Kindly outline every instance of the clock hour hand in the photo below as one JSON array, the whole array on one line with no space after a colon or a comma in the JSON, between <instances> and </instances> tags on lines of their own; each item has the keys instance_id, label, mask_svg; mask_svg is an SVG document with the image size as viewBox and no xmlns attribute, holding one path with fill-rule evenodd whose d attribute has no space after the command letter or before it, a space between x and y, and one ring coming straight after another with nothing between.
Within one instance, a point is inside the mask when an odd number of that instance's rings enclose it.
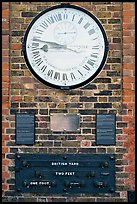
<instances>
[{"instance_id":1,"label":"clock hour hand","mask_svg":"<svg viewBox=\"0 0 137 204\"><path fill-rule=\"evenodd\" d=\"M53 45L55 46L49 46L46 44L39 49L43 50L44 52L48 52L49 49L59 49L64 48L64 46L60 46L62 47L58 46Z\"/></svg>"},{"instance_id":2,"label":"clock hour hand","mask_svg":"<svg viewBox=\"0 0 137 204\"><path fill-rule=\"evenodd\" d=\"M65 49L78 53L81 51L74 50L70 48L69 48L64 45L60 47L55 46L51 47L48 47L48 45L46 43L44 46L39 49L43 50L45 53L46 51L47 53L49 48L56 49L64 49L67 50Z\"/></svg>"},{"instance_id":3,"label":"clock hour hand","mask_svg":"<svg viewBox=\"0 0 137 204\"><path fill-rule=\"evenodd\" d=\"M43 40L38 39L34 39L34 41L37 41L45 43L53 48L64 48L64 45L59 44L55 42L51 42Z\"/></svg>"},{"instance_id":4,"label":"clock hour hand","mask_svg":"<svg viewBox=\"0 0 137 204\"><path fill-rule=\"evenodd\" d=\"M48 52L48 46L45 44L44 46L39 49L43 50L44 52Z\"/></svg>"},{"instance_id":5,"label":"clock hour hand","mask_svg":"<svg viewBox=\"0 0 137 204\"><path fill-rule=\"evenodd\" d=\"M79 53L79 51L75 50L72 49L67 47L66 45L62 45L55 42L51 42L37 39L35 40L41 42L46 43L43 47L39 48L41 49L45 52L48 52L48 49L62 49L69 50L74 52Z\"/></svg>"}]
</instances>

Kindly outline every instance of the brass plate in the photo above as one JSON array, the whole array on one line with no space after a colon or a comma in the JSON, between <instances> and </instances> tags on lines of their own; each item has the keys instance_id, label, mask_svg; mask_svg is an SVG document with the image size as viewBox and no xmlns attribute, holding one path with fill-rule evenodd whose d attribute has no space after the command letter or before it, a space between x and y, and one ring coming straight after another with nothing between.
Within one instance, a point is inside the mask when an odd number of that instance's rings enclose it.
<instances>
[{"instance_id":1,"label":"brass plate","mask_svg":"<svg viewBox=\"0 0 137 204\"><path fill-rule=\"evenodd\" d=\"M80 130L80 115L78 114L67 114L57 113L53 113L55 114L51 114L50 121L50 125L51 131L76 131Z\"/></svg>"}]
</instances>

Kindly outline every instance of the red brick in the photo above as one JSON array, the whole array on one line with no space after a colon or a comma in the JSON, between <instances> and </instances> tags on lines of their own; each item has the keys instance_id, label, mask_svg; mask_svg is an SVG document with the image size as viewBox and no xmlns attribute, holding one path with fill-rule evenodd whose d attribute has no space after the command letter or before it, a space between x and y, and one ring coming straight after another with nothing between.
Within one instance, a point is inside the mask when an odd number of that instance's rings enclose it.
<instances>
[{"instance_id":1,"label":"red brick","mask_svg":"<svg viewBox=\"0 0 137 204\"><path fill-rule=\"evenodd\" d=\"M123 78L123 82L127 83L131 82L129 83L134 82L135 82L135 77L124 76Z\"/></svg>"},{"instance_id":2,"label":"red brick","mask_svg":"<svg viewBox=\"0 0 137 204\"><path fill-rule=\"evenodd\" d=\"M130 83L123 83L123 89L127 90L131 90L132 88L132 84ZM125 98L125 97L124 96L124 98Z\"/></svg>"},{"instance_id":3,"label":"red brick","mask_svg":"<svg viewBox=\"0 0 137 204\"><path fill-rule=\"evenodd\" d=\"M3 76L2 79L3 82L9 82L9 76Z\"/></svg>"},{"instance_id":4,"label":"red brick","mask_svg":"<svg viewBox=\"0 0 137 204\"><path fill-rule=\"evenodd\" d=\"M22 48L22 44L18 43L15 43L11 45L11 49L14 50L20 50Z\"/></svg>"},{"instance_id":5,"label":"red brick","mask_svg":"<svg viewBox=\"0 0 137 204\"><path fill-rule=\"evenodd\" d=\"M9 127L9 122L3 122L2 124L2 128L6 128Z\"/></svg>"},{"instance_id":6,"label":"red brick","mask_svg":"<svg viewBox=\"0 0 137 204\"><path fill-rule=\"evenodd\" d=\"M127 37L123 37L123 43L134 43L135 42L135 38L130 36L125 36ZM125 50L124 49L124 51L125 51ZM128 49L128 51L129 51L129 50Z\"/></svg>"},{"instance_id":7,"label":"red brick","mask_svg":"<svg viewBox=\"0 0 137 204\"><path fill-rule=\"evenodd\" d=\"M17 102L22 101L22 96L12 96L11 99L11 101L19 101Z\"/></svg>"},{"instance_id":8,"label":"red brick","mask_svg":"<svg viewBox=\"0 0 137 204\"><path fill-rule=\"evenodd\" d=\"M2 147L2 153L8 153L9 151L9 147Z\"/></svg>"},{"instance_id":9,"label":"red brick","mask_svg":"<svg viewBox=\"0 0 137 204\"><path fill-rule=\"evenodd\" d=\"M123 8L124 12L126 9L128 11L133 9L135 5L133 4L124 2L123 4Z\"/></svg>"},{"instance_id":10,"label":"red brick","mask_svg":"<svg viewBox=\"0 0 137 204\"><path fill-rule=\"evenodd\" d=\"M3 102L2 105L2 109L5 108L9 108L9 102Z\"/></svg>"},{"instance_id":11,"label":"red brick","mask_svg":"<svg viewBox=\"0 0 137 204\"><path fill-rule=\"evenodd\" d=\"M8 31L9 26L9 22L5 23L2 23L2 29L7 29Z\"/></svg>"},{"instance_id":12,"label":"red brick","mask_svg":"<svg viewBox=\"0 0 137 204\"><path fill-rule=\"evenodd\" d=\"M131 102L131 97L125 97L124 95L123 100L123 102Z\"/></svg>"},{"instance_id":13,"label":"red brick","mask_svg":"<svg viewBox=\"0 0 137 204\"><path fill-rule=\"evenodd\" d=\"M123 70L126 69L130 70L128 69L132 70L130 69L135 69L135 64L133 63L124 63L123 66Z\"/></svg>"},{"instance_id":14,"label":"red brick","mask_svg":"<svg viewBox=\"0 0 137 204\"><path fill-rule=\"evenodd\" d=\"M135 91L133 90L123 90L123 95L130 96L135 94Z\"/></svg>"},{"instance_id":15,"label":"red brick","mask_svg":"<svg viewBox=\"0 0 137 204\"><path fill-rule=\"evenodd\" d=\"M123 15L126 16L130 17L135 16L135 11L133 10L123 10Z\"/></svg>"},{"instance_id":16,"label":"red brick","mask_svg":"<svg viewBox=\"0 0 137 204\"><path fill-rule=\"evenodd\" d=\"M9 14L9 9L5 9L3 10L2 11L2 15L3 19L4 17L8 17L10 13Z\"/></svg>"},{"instance_id":17,"label":"red brick","mask_svg":"<svg viewBox=\"0 0 137 204\"><path fill-rule=\"evenodd\" d=\"M2 178L6 178L5 179L9 178L9 173L7 172L2 172Z\"/></svg>"},{"instance_id":18,"label":"red brick","mask_svg":"<svg viewBox=\"0 0 137 204\"><path fill-rule=\"evenodd\" d=\"M7 190L9 185L4 183L3 185L2 183L2 190Z\"/></svg>"}]
</instances>

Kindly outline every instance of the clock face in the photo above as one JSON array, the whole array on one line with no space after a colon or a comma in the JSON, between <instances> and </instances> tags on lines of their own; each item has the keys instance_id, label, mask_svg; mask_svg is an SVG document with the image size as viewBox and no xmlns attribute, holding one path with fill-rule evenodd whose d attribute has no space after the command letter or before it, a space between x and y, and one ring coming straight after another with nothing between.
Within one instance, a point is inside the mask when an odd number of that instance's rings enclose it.
<instances>
[{"instance_id":1,"label":"clock face","mask_svg":"<svg viewBox=\"0 0 137 204\"><path fill-rule=\"evenodd\" d=\"M56 88L65 89L77 88L86 84L96 77L103 67L105 63L107 57L108 47L108 43L107 39L106 34L99 20L92 14L88 11L78 6L67 4L56 5L45 10L36 16L29 25L27 29L24 37L23 46L23 50L25 59L28 66L34 75L38 79L45 84Z\"/></svg>"}]
</instances>

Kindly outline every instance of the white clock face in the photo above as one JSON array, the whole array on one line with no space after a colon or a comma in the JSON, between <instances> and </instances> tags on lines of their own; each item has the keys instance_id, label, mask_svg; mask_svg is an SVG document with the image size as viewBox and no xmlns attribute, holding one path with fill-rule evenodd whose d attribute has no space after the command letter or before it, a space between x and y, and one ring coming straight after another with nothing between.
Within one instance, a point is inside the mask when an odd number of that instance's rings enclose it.
<instances>
[{"instance_id":1,"label":"white clock face","mask_svg":"<svg viewBox=\"0 0 137 204\"><path fill-rule=\"evenodd\" d=\"M101 24L97 18L91 14L86 10L80 7L72 5L62 5L54 6L42 12L34 18L27 29L24 37L23 48L25 58L28 66L32 72L38 79L44 83L56 88L66 89L75 88L83 85L87 83L94 78L100 71L104 65L107 55L108 47L108 43L106 35L104 30Z\"/></svg>"}]
</instances>

